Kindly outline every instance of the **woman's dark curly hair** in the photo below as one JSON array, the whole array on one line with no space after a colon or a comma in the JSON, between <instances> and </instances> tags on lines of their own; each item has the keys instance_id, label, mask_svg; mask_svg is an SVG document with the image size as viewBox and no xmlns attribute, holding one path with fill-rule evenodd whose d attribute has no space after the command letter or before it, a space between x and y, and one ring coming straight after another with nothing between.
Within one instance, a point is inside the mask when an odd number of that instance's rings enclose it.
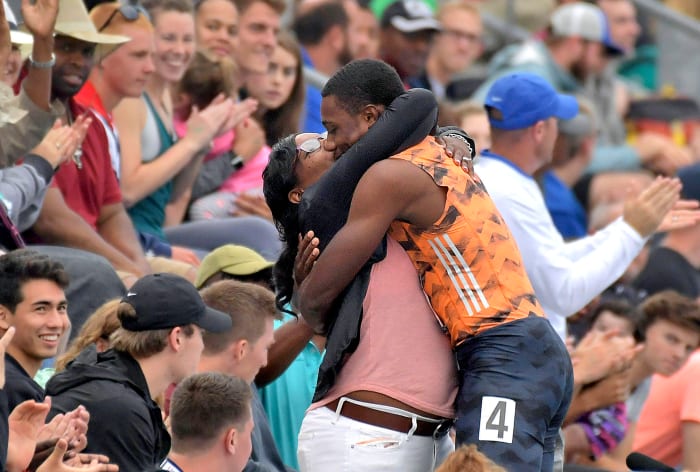
<instances>
[{"instance_id":1,"label":"woman's dark curly hair","mask_svg":"<svg viewBox=\"0 0 700 472\"><path fill-rule=\"evenodd\" d=\"M298 212L299 205L289 201L288 193L298 185L295 170L296 156L297 152L295 139L296 135L292 134L282 139L273 146L269 158L269 162L263 172L263 193L284 246L281 254L273 268L273 283L276 294L276 304L279 310L295 315L288 307L292 299L294 284L293 276L294 262L298 250L297 239L301 229Z\"/></svg>"}]
</instances>

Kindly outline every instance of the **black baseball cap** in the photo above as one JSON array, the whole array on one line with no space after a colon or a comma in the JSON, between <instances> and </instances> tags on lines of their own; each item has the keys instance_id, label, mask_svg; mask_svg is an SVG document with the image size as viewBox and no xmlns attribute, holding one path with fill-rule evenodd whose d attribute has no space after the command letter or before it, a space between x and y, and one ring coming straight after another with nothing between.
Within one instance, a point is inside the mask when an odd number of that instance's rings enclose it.
<instances>
[{"instance_id":1,"label":"black baseball cap","mask_svg":"<svg viewBox=\"0 0 700 472\"><path fill-rule=\"evenodd\" d=\"M435 18L433 13L429 6L422 0L397 0L389 5L384 11L380 22L382 27L392 26L401 32L407 34L415 33L419 31L442 31L441 23Z\"/></svg>"},{"instance_id":2,"label":"black baseball cap","mask_svg":"<svg viewBox=\"0 0 700 472\"><path fill-rule=\"evenodd\" d=\"M227 314L206 306L196 288L185 278L173 274L163 273L145 276L137 281L128 291L121 301L133 306L137 316L121 319L122 327L130 331L146 331L170 328L194 324L209 332L224 332L232 328L232 318Z\"/></svg>"}]
</instances>

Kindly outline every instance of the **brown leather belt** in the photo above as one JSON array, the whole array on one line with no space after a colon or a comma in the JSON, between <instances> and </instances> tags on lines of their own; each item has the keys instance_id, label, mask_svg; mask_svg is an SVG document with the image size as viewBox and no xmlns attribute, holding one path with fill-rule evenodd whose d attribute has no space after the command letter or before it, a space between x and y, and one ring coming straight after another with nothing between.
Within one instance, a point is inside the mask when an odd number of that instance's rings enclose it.
<instances>
[{"instance_id":1,"label":"brown leather belt","mask_svg":"<svg viewBox=\"0 0 700 472\"><path fill-rule=\"evenodd\" d=\"M340 414L345 417L368 424L384 428L403 433L407 433L411 430L413 422L411 418L380 411L347 401L344 401ZM437 438L442 436L447 433L453 424L453 420L445 419L437 423L429 422L418 419L416 419L417 427L413 434L419 436L432 436ZM337 399L325 406L335 412L341 399Z\"/></svg>"}]
</instances>

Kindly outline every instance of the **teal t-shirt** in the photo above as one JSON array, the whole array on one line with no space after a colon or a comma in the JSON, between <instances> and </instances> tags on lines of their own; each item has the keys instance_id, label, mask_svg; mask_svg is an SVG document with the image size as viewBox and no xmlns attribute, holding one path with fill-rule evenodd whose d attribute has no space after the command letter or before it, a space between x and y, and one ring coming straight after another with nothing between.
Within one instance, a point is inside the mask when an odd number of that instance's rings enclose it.
<instances>
[{"instance_id":1,"label":"teal t-shirt","mask_svg":"<svg viewBox=\"0 0 700 472\"><path fill-rule=\"evenodd\" d=\"M286 465L299 471L297 459L297 439L306 410L310 406L316 386L318 373L324 353L318 350L314 343L310 341L283 374L274 381L259 390L261 400L268 417L271 430L281 456ZM275 330L294 317L286 313L284 319L275 321Z\"/></svg>"}]
</instances>

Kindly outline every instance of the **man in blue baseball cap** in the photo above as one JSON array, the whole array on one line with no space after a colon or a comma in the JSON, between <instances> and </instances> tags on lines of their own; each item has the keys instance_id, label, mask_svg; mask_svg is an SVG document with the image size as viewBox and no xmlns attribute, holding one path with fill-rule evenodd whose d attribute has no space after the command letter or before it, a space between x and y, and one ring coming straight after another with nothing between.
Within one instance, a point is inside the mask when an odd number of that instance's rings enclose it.
<instances>
[{"instance_id":1,"label":"man in blue baseball cap","mask_svg":"<svg viewBox=\"0 0 700 472\"><path fill-rule=\"evenodd\" d=\"M491 127L492 149L482 152L476 170L518 245L527 274L549 321L562 339L566 338L566 318L578 311L621 276L643 247L648 237L655 232L666 215L671 213L680 195L680 183L677 179L659 178L638 197L626 203L623 216L595 235L572 242L565 242L552 221L539 186L533 176L550 165L558 132L558 120L574 119L578 112L578 104L574 96L559 94L543 77L530 73L512 73L497 79L486 93L485 106ZM669 224L692 224L670 215ZM559 446L555 452L555 462L561 461Z\"/></svg>"},{"instance_id":2,"label":"man in blue baseball cap","mask_svg":"<svg viewBox=\"0 0 700 472\"><path fill-rule=\"evenodd\" d=\"M516 73L507 75L496 81L488 91L485 102L485 106L493 133L503 135L496 130L507 132L532 129L535 159L528 160L523 169L530 175L550 161L558 131L557 119L572 119L578 114L578 104L574 96L558 94L546 80L538 75L527 73Z\"/></svg>"},{"instance_id":3,"label":"man in blue baseball cap","mask_svg":"<svg viewBox=\"0 0 700 472\"><path fill-rule=\"evenodd\" d=\"M620 277L642 248L647 238L659 228L665 216L669 215L664 225L695 225L695 219L673 218L674 208L680 197L681 184L677 179L659 178L640 195L626 203L623 215L598 234L573 242L564 242L553 223L538 184L533 177L551 162L554 145L558 134L558 120L574 119L578 111L577 100L572 96L557 93L545 79L530 73L513 73L497 79L486 94L485 106L491 127L493 147L483 153L476 170L512 233L520 249L526 270L546 315L560 336L564 339L566 332L566 318L579 310Z\"/></svg>"}]
</instances>

